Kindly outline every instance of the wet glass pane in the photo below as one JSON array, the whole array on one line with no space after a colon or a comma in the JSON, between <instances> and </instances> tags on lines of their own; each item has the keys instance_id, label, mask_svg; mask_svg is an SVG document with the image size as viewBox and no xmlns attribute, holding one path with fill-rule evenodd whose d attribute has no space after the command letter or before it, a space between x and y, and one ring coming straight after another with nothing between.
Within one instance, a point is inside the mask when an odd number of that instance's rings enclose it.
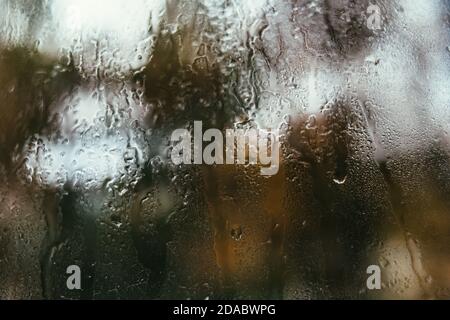
<instances>
[{"instance_id":1,"label":"wet glass pane","mask_svg":"<svg viewBox=\"0 0 450 320\"><path fill-rule=\"evenodd\" d=\"M0 299L450 299L450 3L445 0L358 0L261 0L247 1L97 0L0 0Z\"/></svg>"}]
</instances>

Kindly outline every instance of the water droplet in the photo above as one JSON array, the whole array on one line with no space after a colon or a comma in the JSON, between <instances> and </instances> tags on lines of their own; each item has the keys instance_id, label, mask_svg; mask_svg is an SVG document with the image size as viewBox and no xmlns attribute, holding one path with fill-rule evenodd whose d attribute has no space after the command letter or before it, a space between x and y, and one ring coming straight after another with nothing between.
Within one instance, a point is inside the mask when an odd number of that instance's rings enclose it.
<instances>
[{"instance_id":1,"label":"water droplet","mask_svg":"<svg viewBox=\"0 0 450 320\"><path fill-rule=\"evenodd\" d=\"M238 241L242 239L242 228L239 226L234 226L231 230L231 237L236 241Z\"/></svg>"},{"instance_id":2,"label":"water droplet","mask_svg":"<svg viewBox=\"0 0 450 320\"><path fill-rule=\"evenodd\" d=\"M342 176L344 177L335 177L333 180L333 182L339 185L341 185L345 184L346 180L347 180L347 176Z\"/></svg>"}]
</instances>

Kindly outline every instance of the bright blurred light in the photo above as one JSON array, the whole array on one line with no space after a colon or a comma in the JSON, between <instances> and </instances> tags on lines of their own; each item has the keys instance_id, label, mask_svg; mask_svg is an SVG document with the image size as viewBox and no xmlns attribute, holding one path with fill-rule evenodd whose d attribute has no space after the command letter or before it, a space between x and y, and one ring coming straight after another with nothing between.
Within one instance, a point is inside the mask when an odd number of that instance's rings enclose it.
<instances>
[{"instance_id":1,"label":"bright blurred light","mask_svg":"<svg viewBox=\"0 0 450 320\"><path fill-rule=\"evenodd\" d=\"M99 0L95 1L83 0L53 0L49 7L51 18L37 35L41 42L40 47L41 52L47 55L56 56L61 49L72 50L74 45L82 49L91 46L93 42L98 42L102 53L114 53L114 59L128 61L135 68L141 67L146 61L151 52L152 41L151 37L157 33L159 29L160 18L164 11L165 1L161 0L135 0L131 1L117 0ZM94 65L95 61L84 61ZM85 56L85 60L93 59Z\"/></svg>"}]
</instances>

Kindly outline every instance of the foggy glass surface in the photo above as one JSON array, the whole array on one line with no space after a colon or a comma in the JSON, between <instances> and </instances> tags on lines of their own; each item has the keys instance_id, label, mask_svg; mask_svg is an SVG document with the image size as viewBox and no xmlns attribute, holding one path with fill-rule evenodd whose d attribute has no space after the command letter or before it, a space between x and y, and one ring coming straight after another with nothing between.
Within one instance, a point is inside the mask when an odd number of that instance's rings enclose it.
<instances>
[{"instance_id":1,"label":"foggy glass surface","mask_svg":"<svg viewBox=\"0 0 450 320\"><path fill-rule=\"evenodd\" d=\"M445 0L361 0L261 0L247 1L97 0L0 0L0 299L337 299L450 299L450 3ZM178 128L193 129L193 121L202 121L204 128L280 129L281 161L277 175L261 176L258 165L175 165L170 161L171 133ZM75 264L82 270L82 290L68 290L66 268ZM381 290L369 290L367 268L373 264L381 267ZM379 8L379 22L368 9L372 4Z\"/></svg>"}]
</instances>

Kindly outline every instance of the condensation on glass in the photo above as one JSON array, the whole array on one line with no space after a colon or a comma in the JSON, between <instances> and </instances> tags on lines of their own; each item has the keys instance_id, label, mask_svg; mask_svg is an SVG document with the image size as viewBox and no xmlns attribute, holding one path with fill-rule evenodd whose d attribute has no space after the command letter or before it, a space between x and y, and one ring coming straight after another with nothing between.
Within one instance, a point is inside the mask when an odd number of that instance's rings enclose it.
<instances>
[{"instance_id":1,"label":"condensation on glass","mask_svg":"<svg viewBox=\"0 0 450 320\"><path fill-rule=\"evenodd\" d=\"M160 0L106 1L70 0L0 0L0 299L106 299L194 299L243 298L308 299L325 298L398 299L450 299L450 38L448 1L327 0L185 1ZM204 128L273 128L281 131L281 165L275 176L260 176L258 167L238 165L174 165L169 158L171 131L180 128L192 129L193 121L202 121ZM73 265L81 267L81 291L67 288L67 267ZM369 265L381 267L381 290L370 290L367 285ZM374 12L379 20L371 21Z\"/></svg>"}]
</instances>

